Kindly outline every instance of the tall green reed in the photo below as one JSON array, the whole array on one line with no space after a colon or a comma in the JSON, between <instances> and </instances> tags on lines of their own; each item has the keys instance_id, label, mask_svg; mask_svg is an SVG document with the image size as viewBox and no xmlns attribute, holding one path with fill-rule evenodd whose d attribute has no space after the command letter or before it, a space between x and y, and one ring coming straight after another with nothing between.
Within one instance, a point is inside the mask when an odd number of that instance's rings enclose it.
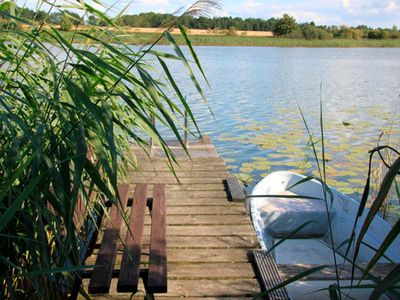
<instances>
[{"instance_id":1,"label":"tall green reed","mask_svg":"<svg viewBox=\"0 0 400 300\"><path fill-rule=\"evenodd\" d=\"M82 254L87 243L86 231L78 226L84 220L75 220L74 212L79 202L83 202L88 213L86 218L94 218L98 209L102 207L105 197L119 205L117 184L127 167L134 164L130 150L133 144L147 150L149 137L163 149L171 165L175 158L161 134L149 119L154 118L161 123L177 138L186 150L178 129L188 130L179 120L186 110L193 123L197 124L175 76L169 71L168 60L180 61L185 67L198 93L204 96L202 89L194 74L193 67L202 71L199 61L184 32L181 33L187 42L194 64L190 62L168 31L146 45L135 49L124 44L117 35L105 28L92 27L85 32L75 32L66 38L58 29L33 20L26 20L15 14L14 1L5 1L0 6L7 23L0 36L0 227L0 296L8 298L41 298L50 299L64 297L70 286L69 278L83 269ZM89 14L114 27L113 19L85 1L77 1L68 5L68 9L79 11L82 16L81 23ZM198 14L208 8L218 6L218 2L201 0L196 3L183 14ZM154 45L164 37L172 47L174 54L154 50ZM63 6L55 2L41 1L38 7L48 7L49 12L63 10ZM199 136L199 130L191 134ZM103 5L96 0L96 5Z\"/></svg>"}]
</instances>

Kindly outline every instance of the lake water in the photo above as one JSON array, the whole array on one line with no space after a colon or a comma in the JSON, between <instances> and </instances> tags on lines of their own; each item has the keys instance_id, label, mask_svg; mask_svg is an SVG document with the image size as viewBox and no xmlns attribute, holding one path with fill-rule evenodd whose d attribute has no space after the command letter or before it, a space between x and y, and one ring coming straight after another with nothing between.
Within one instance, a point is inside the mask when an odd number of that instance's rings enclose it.
<instances>
[{"instance_id":1,"label":"lake water","mask_svg":"<svg viewBox=\"0 0 400 300\"><path fill-rule=\"evenodd\" d=\"M400 101L400 49L390 49L364 48L360 49L320 48L272 48L242 47L195 47L211 87L205 90L214 118L203 101L201 101L188 81L182 81L189 89L187 96L192 106L203 133L211 137L219 152L229 166L231 171L247 183L249 192L254 184L271 171L280 170L287 170L316 175L316 161L309 143L309 136L306 131L298 106L302 109L315 142L320 141L319 104L322 98L327 171L330 184L347 194L357 197L363 188L367 173L368 153L376 144L381 132L390 133L383 136L381 144L387 143L389 137L392 145L398 146L398 125L396 114ZM185 73L184 68L178 64L172 68L175 74ZM378 162L375 169L380 173ZM321 143L317 143L316 147L320 149ZM160 47L163 51L169 47Z\"/></svg>"}]
</instances>

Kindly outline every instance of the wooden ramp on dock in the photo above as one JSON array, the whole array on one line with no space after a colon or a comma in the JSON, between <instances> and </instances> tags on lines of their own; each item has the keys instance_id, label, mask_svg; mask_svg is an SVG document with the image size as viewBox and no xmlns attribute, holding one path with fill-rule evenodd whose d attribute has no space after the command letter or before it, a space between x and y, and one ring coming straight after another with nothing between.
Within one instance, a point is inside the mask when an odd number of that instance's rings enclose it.
<instances>
[{"instance_id":1,"label":"wooden ramp on dock","mask_svg":"<svg viewBox=\"0 0 400 300\"><path fill-rule=\"evenodd\" d=\"M246 212L244 202L229 202L225 181L229 174L225 165L208 138L201 141L189 142L190 159L178 145L171 145L178 159L179 166L174 167L180 183L176 179L167 166L161 150L156 147L152 149L150 157L143 152L135 149L139 167L128 174L127 181L131 186L131 194L138 183L146 183L149 187L148 197L152 197L152 188L154 184L165 184L166 203L168 279L168 293L155 295L155 299L177 299L181 298L202 299L250 299L261 290L247 255L247 250L259 248L249 217ZM113 278L109 294L93 297L97 299L109 298L120 299L128 299L132 294L116 293L117 278ZM148 249L150 230L150 224L146 223L144 229L142 262L145 266L148 261ZM119 270L123 249L119 249L114 270ZM98 250L97 248L85 263L94 264ZM140 290L135 296L143 298L144 290L142 281L139 285ZM122 240L125 240L126 230L123 223L121 234ZM83 284L87 289L88 280L84 279Z\"/></svg>"}]
</instances>

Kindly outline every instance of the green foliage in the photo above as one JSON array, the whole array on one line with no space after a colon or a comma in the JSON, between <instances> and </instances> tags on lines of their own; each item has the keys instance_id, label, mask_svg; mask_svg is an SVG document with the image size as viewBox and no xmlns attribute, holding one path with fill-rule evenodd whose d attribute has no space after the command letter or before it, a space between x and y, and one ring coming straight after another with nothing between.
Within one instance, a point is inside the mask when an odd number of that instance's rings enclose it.
<instances>
[{"instance_id":1,"label":"green foliage","mask_svg":"<svg viewBox=\"0 0 400 300\"><path fill-rule=\"evenodd\" d=\"M73 25L73 23L71 19L68 15L65 14L61 17L60 28L63 31L70 31L72 29Z\"/></svg>"},{"instance_id":2,"label":"green foliage","mask_svg":"<svg viewBox=\"0 0 400 300\"><path fill-rule=\"evenodd\" d=\"M368 32L368 39L385 39L389 38L389 32L385 30L379 29L375 29L377 30L372 30ZM397 38L397 35L395 35L395 38Z\"/></svg>"},{"instance_id":3,"label":"green foliage","mask_svg":"<svg viewBox=\"0 0 400 300\"><path fill-rule=\"evenodd\" d=\"M274 28L273 29L273 33L277 36L283 36L289 34L298 28L298 26L295 19L287 14L284 14L276 23Z\"/></svg>"},{"instance_id":4,"label":"green foliage","mask_svg":"<svg viewBox=\"0 0 400 300\"><path fill-rule=\"evenodd\" d=\"M34 24L23 31L17 28L2 32L0 64L0 148L0 266L0 298L37 299L64 299L71 283L71 276L83 270L82 259L86 249L93 221L104 206L104 199L108 199L118 204L117 181L122 179L127 166L133 164L130 151L132 145L147 148L149 137L164 150L171 163L175 158L155 126L148 120L153 118L178 140L182 141L178 128L188 131L178 120L184 115L184 107L194 123L194 117L173 74L169 70L169 60L183 64L193 84L202 96L202 90L194 74L200 66L196 55L191 51L191 58L195 63L189 63L173 37L164 33L176 54L151 51L152 46L136 48L129 47L110 31L92 28L85 32L66 32L65 36L55 29ZM90 13L103 22L110 23L109 17L80 0L74 8L82 13ZM74 213L80 202L89 214L78 218Z\"/></svg>"},{"instance_id":5,"label":"green foliage","mask_svg":"<svg viewBox=\"0 0 400 300\"><path fill-rule=\"evenodd\" d=\"M310 24L306 24L302 26L301 27L301 31L304 38L308 40L317 39L323 40L332 38L332 35L326 31L320 28L314 26Z\"/></svg>"}]
</instances>

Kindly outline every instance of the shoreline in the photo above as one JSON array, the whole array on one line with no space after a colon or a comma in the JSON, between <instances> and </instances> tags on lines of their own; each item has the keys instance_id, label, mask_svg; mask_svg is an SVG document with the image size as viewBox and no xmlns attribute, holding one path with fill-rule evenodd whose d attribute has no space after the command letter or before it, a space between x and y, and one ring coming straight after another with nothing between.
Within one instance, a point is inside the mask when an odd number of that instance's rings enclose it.
<instances>
[{"instance_id":1,"label":"shoreline","mask_svg":"<svg viewBox=\"0 0 400 300\"><path fill-rule=\"evenodd\" d=\"M318 40L312 40L294 39L274 37L241 36L215 35L195 35L191 34L190 39L193 46L229 46L233 47L237 46L254 47L270 47L293 48L400 48L400 39L385 39L381 40L363 39L358 40L354 39L340 39ZM116 32L115 35L124 42L131 45L142 45L147 44L159 37L160 33L117 32ZM182 36L173 33L174 38L179 45L184 45L186 44ZM62 32L67 39L72 37L73 32ZM163 39L157 44L162 45L170 44ZM83 39L78 36L77 42ZM109 42L109 39L103 39L101 40ZM98 38L102 38L100 32Z\"/></svg>"}]
</instances>

